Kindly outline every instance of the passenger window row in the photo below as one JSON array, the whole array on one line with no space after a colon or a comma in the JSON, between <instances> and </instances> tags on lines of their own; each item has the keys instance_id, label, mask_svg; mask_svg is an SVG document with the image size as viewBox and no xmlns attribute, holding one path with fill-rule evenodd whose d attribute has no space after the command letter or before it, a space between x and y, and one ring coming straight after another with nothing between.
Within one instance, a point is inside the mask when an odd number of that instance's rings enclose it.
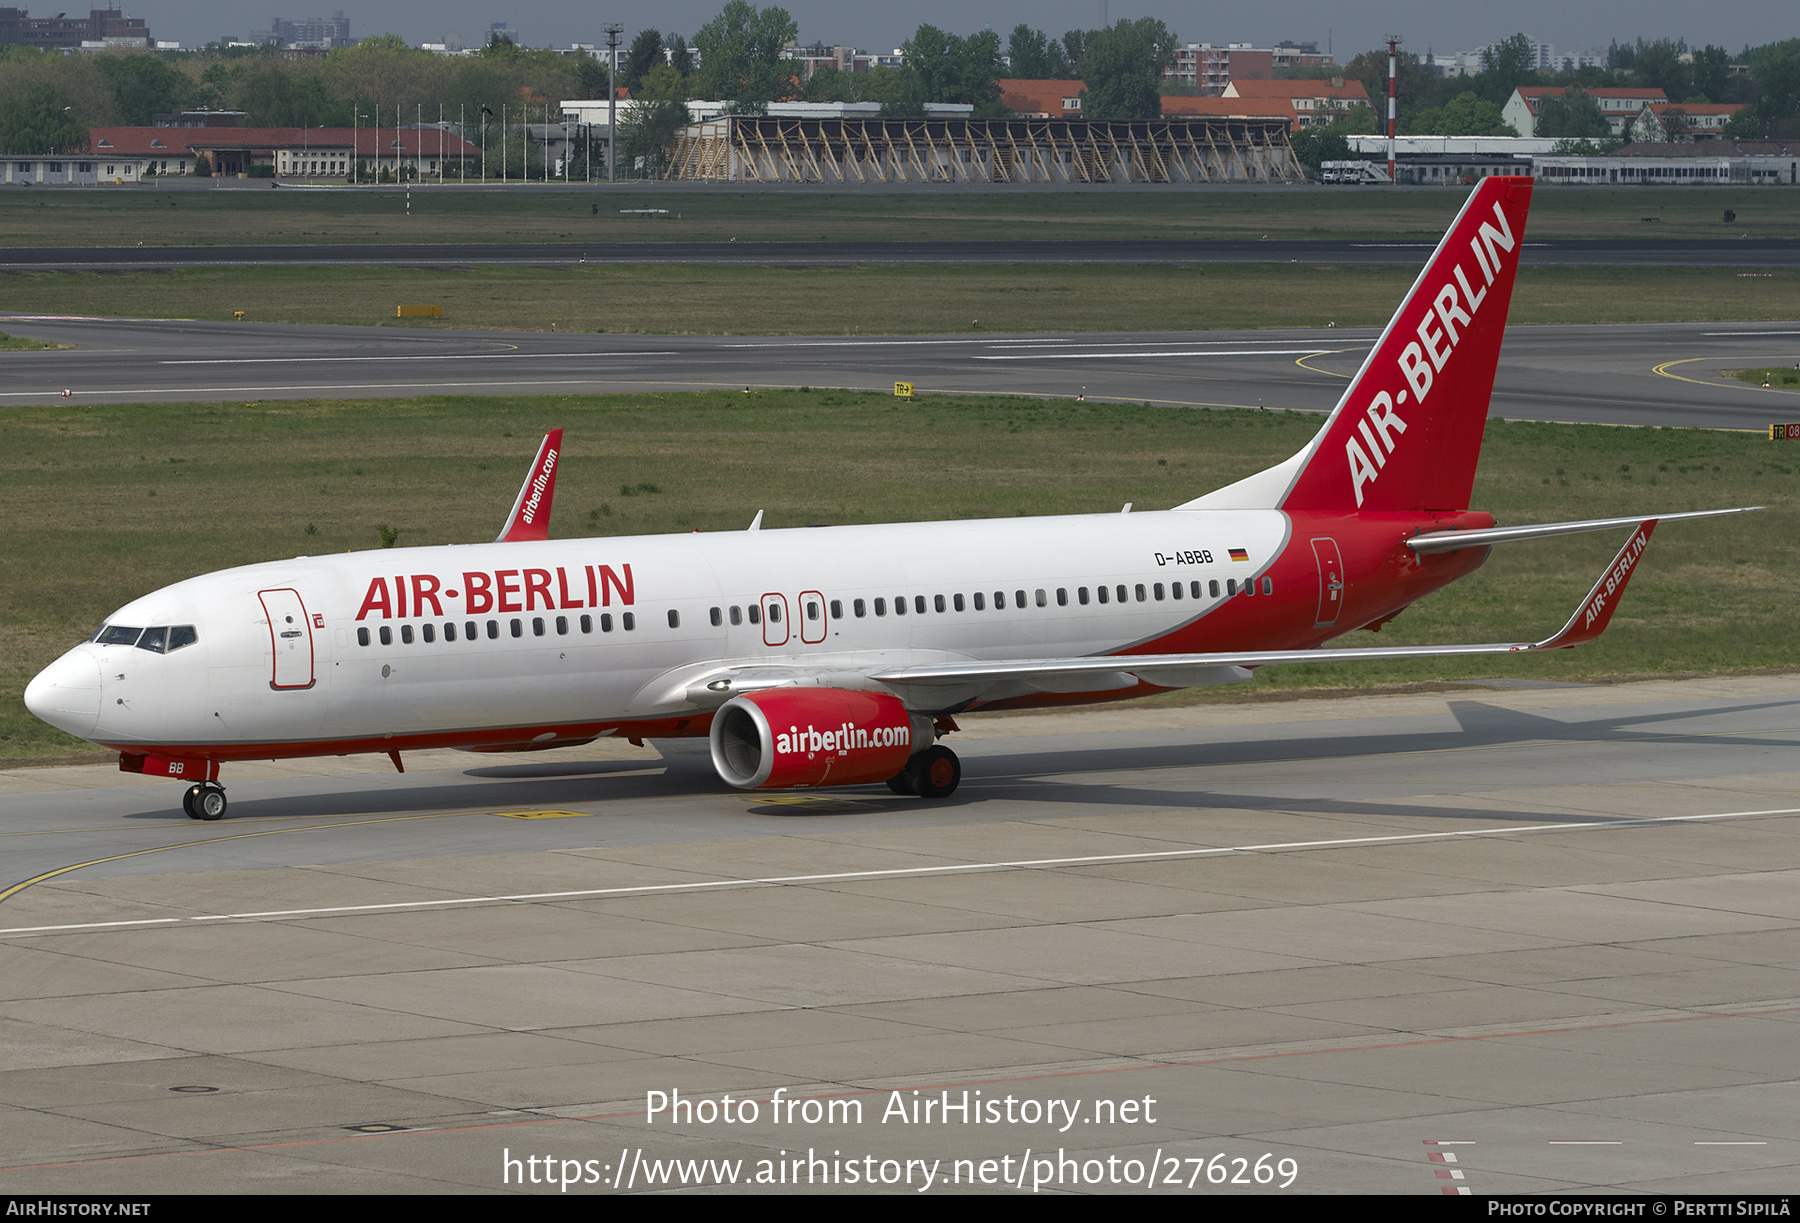
<instances>
[{"instance_id":1,"label":"passenger window row","mask_svg":"<svg viewBox=\"0 0 1800 1223\"><path fill-rule=\"evenodd\" d=\"M1140 584L1075 588L1074 597L1078 605L1196 599L1221 596L1221 582L1214 580L1189 582ZM892 602L881 596L872 599L873 616L916 614L988 610L989 594L979 591L972 594L894 596ZM132 644L162 653L194 642L193 626L144 630L108 626L101 629L93 639L102 644ZM1052 594L1045 588L992 591L993 609L1048 607ZM747 606L711 607L708 618L712 626L762 623L763 609L755 603ZM615 625L611 612L597 616L583 614L574 622L582 634L613 632ZM394 644L394 627L382 624L372 633L368 626L357 627L358 645ZM1259 592L1255 579L1231 579L1224 581L1225 597L1254 596ZM473 642L483 637L483 622L468 619L461 627L461 639ZM802 613L808 621L818 622L824 612L819 598L802 600ZM439 626L427 621L417 627L417 638L428 644L437 641ZM543 616L530 619L531 636L546 637L552 629ZM415 625L405 622L397 627L400 645L415 642ZM559 615L553 618L554 635L563 636L571 633L571 618ZM446 643L459 640L458 623L445 620L440 631ZM855 618L867 618L871 602L858 597L850 602ZM505 623L512 639L525 636L525 621L514 617ZM502 637L501 620L485 620L485 638L492 640ZM637 628L634 612L623 612L617 626L628 633ZM1058 607L1070 605L1070 590L1057 587L1053 596ZM770 603L766 612L772 624L781 621L781 603ZM843 601L834 599L828 603L831 618L843 618ZM666 619L671 630L680 628L680 611L670 608ZM1262 595L1273 595L1273 578L1264 575L1260 582Z\"/></svg>"},{"instance_id":2,"label":"passenger window row","mask_svg":"<svg viewBox=\"0 0 1800 1223\"><path fill-rule=\"evenodd\" d=\"M1221 583L1215 579L1203 585L1200 580L1191 581L1184 590L1182 583L1161 583L1106 586L1075 588L1074 597L1078 605L1177 600L1221 596ZM987 610L989 594L977 591L966 599L963 594L923 596L906 596L896 596L891 603L892 615L925 614L929 609L937 613ZM1030 592L1018 588L1011 593L1010 604L1013 608L1048 607L1051 595L1044 587ZM1226 597L1253 596L1258 592L1254 578L1240 582L1233 577L1224 583ZM1002 611L1009 606L1009 595L1002 589L991 594L993 609ZM891 609L887 599L878 597L872 600L873 615L885 618ZM852 601L853 614L861 619L869 615L870 605L860 598ZM1053 594L1057 606L1069 606L1070 590L1058 587ZM1273 578L1265 576L1260 580L1263 595L1273 594ZM833 602L834 615L840 615L837 601Z\"/></svg>"},{"instance_id":3,"label":"passenger window row","mask_svg":"<svg viewBox=\"0 0 1800 1223\"><path fill-rule=\"evenodd\" d=\"M555 616L552 627L543 617L533 617L530 622L531 636L545 637L553 628L556 635L568 635L572 629L570 617ZM607 612L596 617L584 614L574 622L580 633L591 634L596 629L605 634L615 630L614 616ZM395 636L392 626L380 625L372 636L369 626L359 626L356 633L359 646L370 646L373 638L383 645L393 645ZM462 639L471 642L480 640L483 635L483 623L470 620L463 623L460 633ZM439 630L436 624L428 622L418 626L418 639L426 643L436 642ZM443 641L454 642L460 638L457 622L445 621L441 629ZM501 620L491 619L485 621L485 637L491 641L502 636ZM507 621L507 631L513 639L525 636L525 622L517 617ZM399 625L398 639L401 644L414 644L415 628L411 623ZM627 632L636 631L635 613L625 612L618 617L618 627ZM672 610L668 613L671 627L678 627L678 613Z\"/></svg>"}]
</instances>

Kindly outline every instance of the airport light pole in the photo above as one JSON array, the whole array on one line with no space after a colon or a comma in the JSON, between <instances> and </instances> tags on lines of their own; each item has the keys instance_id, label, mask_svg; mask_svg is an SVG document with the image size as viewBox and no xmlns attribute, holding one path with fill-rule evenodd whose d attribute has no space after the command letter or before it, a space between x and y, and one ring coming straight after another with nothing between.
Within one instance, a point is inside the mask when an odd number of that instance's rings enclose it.
<instances>
[{"instance_id":1,"label":"airport light pole","mask_svg":"<svg viewBox=\"0 0 1800 1223\"><path fill-rule=\"evenodd\" d=\"M1397 49L1402 39L1397 35L1390 35L1388 39L1389 63L1387 130L1387 169L1390 185L1396 185L1396 103Z\"/></svg>"},{"instance_id":2,"label":"airport light pole","mask_svg":"<svg viewBox=\"0 0 1800 1223\"><path fill-rule=\"evenodd\" d=\"M607 145L608 163L608 183L615 183L616 147L616 52L624 27L618 23L609 23L605 28L609 53L608 66L609 120Z\"/></svg>"}]
</instances>

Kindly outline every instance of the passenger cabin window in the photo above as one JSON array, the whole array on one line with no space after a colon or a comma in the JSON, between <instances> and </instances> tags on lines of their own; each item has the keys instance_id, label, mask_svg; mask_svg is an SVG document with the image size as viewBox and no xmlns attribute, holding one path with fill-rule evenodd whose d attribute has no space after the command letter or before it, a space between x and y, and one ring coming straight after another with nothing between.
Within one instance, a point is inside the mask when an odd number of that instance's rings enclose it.
<instances>
[{"instance_id":1,"label":"passenger cabin window","mask_svg":"<svg viewBox=\"0 0 1800 1223\"><path fill-rule=\"evenodd\" d=\"M457 630L454 622L446 622L443 628L444 638L446 642L453 642L457 640Z\"/></svg>"},{"instance_id":2,"label":"passenger cabin window","mask_svg":"<svg viewBox=\"0 0 1800 1223\"><path fill-rule=\"evenodd\" d=\"M924 595L919 595L914 597L914 608L917 613L923 615L926 610L926 600ZM942 608L940 605L939 609L941 612Z\"/></svg>"},{"instance_id":3,"label":"passenger cabin window","mask_svg":"<svg viewBox=\"0 0 1800 1223\"><path fill-rule=\"evenodd\" d=\"M946 599L942 594L934 595L934 607L936 612L940 614L946 612Z\"/></svg>"},{"instance_id":4,"label":"passenger cabin window","mask_svg":"<svg viewBox=\"0 0 1800 1223\"><path fill-rule=\"evenodd\" d=\"M1108 603L1110 598L1109 589L1103 585L1097 588L1098 602L1103 605Z\"/></svg>"},{"instance_id":5,"label":"passenger cabin window","mask_svg":"<svg viewBox=\"0 0 1800 1223\"><path fill-rule=\"evenodd\" d=\"M379 639L381 644L385 646L392 644L392 633L389 626L384 625L379 628Z\"/></svg>"},{"instance_id":6,"label":"passenger cabin window","mask_svg":"<svg viewBox=\"0 0 1800 1223\"><path fill-rule=\"evenodd\" d=\"M830 601L830 614L833 619L841 619L843 615L842 604L841 600L835 599Z\"/></svg>"},{"instance_id":7,"label":"passenger cabin window","mask_svg":"<svg viewBox=\"0 0 1800 1223\"><path fill-rule=\"evenodd\" d=\"M738 626L742 624L743 618L741 609L738 605L734 605L729 608L729 621L731 625Z\"/></svg>"},{"instance_id":8,"label":"passenger cabin window","mask_svg":"<svg viewBox=\"0 0 1800 1223\"><path fill-rule=\"evenodd\" d=\"M583 634L591 634L593 630L593 620L591 616L585 614L580 617L579 622L580 630Z\"/></svg>"},{"instance_id":9,"label":"passenger cabin window","mask_svg":"<svg viewBox=\"0 0 1800 1223\"><path fill-rule=\"evenodd\" d=\"M560 635L566 635L569 631L568 626L569 622L567 617L558 615L555 620L556 632Z\"/></svg>"},{"instance_id":10,"label":"passenger cabin window","mask_svg":"<svg viewBox=\"0 0 1800 1223\"><path fill-rule=\"evenodd\" d=\"M854 616L858 618L866 618L867 606L864 600L859 598L854 600L852 604Z\"/></svg>"},{"instance_id":11,"label":"passenger cabin window","mask_svg":"<svg viewBox=\"0 0 1800 1223\"><path fill-rule=\"evenodd\" d=\"M422 639L426 643L433 643L435 640L435 627L430 623L426 623L421 626Z\"/></svg>"},{"instance_id":12,"label":"passenger cabin window","mask_svg":"<svg viewBox=\"0 0 1800 1223\"><path fill-rule=\"evenodd\" d=\"M976 611L985 610L985 595L979 591L974 593L973 598L973 606Z\"/></svg>"},{"instance_id":13,"label":"passenger cabin window","mask_svg":"<svg viewBox=\"0 0 1800 1223\"><path fill-rule=\"evenodd\" d=\"M609 613L604 613L599 617L601 630L604 634L613 632L613 616Z\"/></svg>"},{"instance_id":14,"label":"passenger cabin window","mask_svg":"<svg viewBox=\"0 0 1800 1223\"><path fill-rule=\"evenodd\" d=\"M678 609L670 609L667 614L667 620L669 628L674 629L678 629L680 624L680 618Z\"/></svg>"},{"instance_id":15,"label":"passenger cabin window","mask_svg":"<svg viewBox=\"0 0 1800 1223\"><path fill-rule=\"evenodd\" d=\"M749 623L753 625L758 625L761 621L761 614L759 605L752 604L748 607L747 612Z\"/></svg>"},{"instance_id":16,"label":"passenger cabin window","mask_svg":"<svg viewBox=\"0 0 1800 1223\"><path fill-rule=\"evenodd\" d=\"M370 634L367 627L358 627L357 632L357 637L359 646L366 647L370 645Z\"/></svg>"},{"instance_id":17,"label":"passenger cabin window","mask_svg":"<svg viewBox=\"0 0 1800 1223\"><path fill-rule=\"evenodd\" d=\"M898 596L894 601L894 614L897 616L902 616L906 614L907 610L906 600L905 596Z\"/></svg>"},{"instance_id":18,"label":"passenger cabin window","mask_svg":"<svg viewBox=\"0 0 1800 1223\"><path fill-rule=\"evenodd\" d=\"M877 597L874 601L874 610L877 617L884 617L887 613L886 602L884 598Z\"/></svg>"},{"instance_id":19,"label":"passenger cabin window","mask_svg":"<svg viewBox=\"0 0 1800 1223\"><path fill-rule=\"evenodd\" d=\"M401 640L403 644L412 644L414 636L413 626L409 624L401 625Z\"/></svg>"},{"instance_id":20,"label":"passenger cabin window","mask_svg":"<svg viewBox=\"0 0 1800 1223\"><path fill-rule=\"evenodd\" d=\"M957 612L961 612L965 610L965 603L964 596L960 593L953 595L953 604L954 608Z\"/></svg>"},{"instance_id":21,"label":"passenger cabin window","mask_svg":"<svg viewBox=\"0 0 1800 1223\"><path fill-rule=\"evenodd\" d=\"M523 628L521 619L515 618L510 620L509 625L511 636L516 639L522 637L523 633Z\"/></svg>"},{"instance_id":22,"label":"passenger cabin window","mask_svg":"<svg viewBox=\"0 0 1800 1223\"><path fill-rule=\"evenodd\" d=\"M635 618L634 613L626 612L621 614L621 623L624 631L635 631Z\"/></svg>"},{"instance_id":23,"label":"passenger cabin window","mask_svg":"<svg viewBox=\"0 0 1800 1223\"><path fill-rule=\"evenodd\" d=\"M1084 586L1078 588L1077 593L1078 603L1083 606L1089 605L1090 599L1090 595L1089 588Z\"/></svg>"},{"instance_id":24,"label":"passenger cabin window","mask_svg":"<svg viewBox=\"0 0 1800 1223\"><path fill-rule=\"evenodd\" d=\"M709 619L711 626L716 627L722 626L723 620L722 613L722 609L718 607L712 607L709 611Z\"/></svg>"}]
</instances>

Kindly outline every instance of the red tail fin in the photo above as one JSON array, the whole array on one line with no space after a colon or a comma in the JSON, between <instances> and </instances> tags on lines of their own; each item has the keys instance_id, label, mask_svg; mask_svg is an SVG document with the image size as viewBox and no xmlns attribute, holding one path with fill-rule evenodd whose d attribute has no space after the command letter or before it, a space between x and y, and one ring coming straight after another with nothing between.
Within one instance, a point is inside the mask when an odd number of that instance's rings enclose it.
<instances>
[{"instance_id":1,"label":"red tail fin","mask_svg":"<svg viewBox=\"0 0 1800 1223\"><path fill-rule=\"evenodd\" d=\"M1468 506L1530 202L1532 179L1497 175L1481 181L1310 448L1298 477L1280 504L1285 510L1462 510Z\"/></svg>"},{"instance_id":2,"label":"red tail fin","mask_svg":"<svg viewBox=\"0 0 1800 1223\"><path fill-rule=\"evenodd\" d=\"M543 541L548 538L548 525L561 449L562 429L553 429L546 435L510 513L505 527L495 542Z\"/></svg>"}]
</instances>

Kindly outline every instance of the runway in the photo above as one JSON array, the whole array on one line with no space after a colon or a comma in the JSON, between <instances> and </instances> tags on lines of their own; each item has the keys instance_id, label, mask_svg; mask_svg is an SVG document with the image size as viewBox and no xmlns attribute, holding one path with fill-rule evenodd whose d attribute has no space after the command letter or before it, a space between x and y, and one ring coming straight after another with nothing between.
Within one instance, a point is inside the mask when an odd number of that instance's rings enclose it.
<instances>
[{"instance_id":1,"label":"runway","mask_svg":"<svg viewBox=\"0 0 1800 1223\"><path fill-rule=\"evenodd\" d=\"M290 245L19 248L0 250L0 271L104 271L247 266L414 267L520 266L562 267L574 264L835 267L951 264L972 265L1177 265L1268 263L1345 266L1415 266L1435 248L1436 242L1273 239L1255 240L824 242L699 242ZM1789 268L1800 266L1800 241L1736 237L1715 239L1526 241L1521 264L1536 267L1649 267L1653 266Z\"/></svg>"},{"instance_id":2,"label":"runway","mask_svg":"<svg viewBox=\"0 0 1800 1223\"><path fill-rule=\"evenodd\" d=\"M512 395L828 387L891 393L895 382L912 382L920 393L1015 394L1194 406L1329 411L1378 333L1372 329L1306 329L1165 333L832 337L576 335L0 315L0 330L79 346L63 352L0 352L0 407L19 404L202 401L500 394ZM1791 392L1764 390L1721 375L1720 370L1800 362L1800 323L1510 327L1501 356L1490 414L1508 419L1763 430L1773 421L1795 419L1800 406Z\"/></svg>"},{"instance_id":3,"label":"runway","mask_svg":"<svg viewBox=\"0 0 1800 1223\"><path fill-rule=\"evenodd\" d=\"M607 743L516 760L420 753L402 775L362 759L244 766L231 773L232 818L204 826L179 815L175 785L98 767L1 772L0 1125L7 1137L0 1192L524 1192L618 1192L771 1180L768 1188L909 1191L1443 1193L1786 1193L1800 1162L1794 1025L1800 1018L1799 676L1594 686L1505 681L1422 694L966 719L963 789L939 806L873 789L754 795L725 791L702 767Z\"/></svg>"}]
</instances>

